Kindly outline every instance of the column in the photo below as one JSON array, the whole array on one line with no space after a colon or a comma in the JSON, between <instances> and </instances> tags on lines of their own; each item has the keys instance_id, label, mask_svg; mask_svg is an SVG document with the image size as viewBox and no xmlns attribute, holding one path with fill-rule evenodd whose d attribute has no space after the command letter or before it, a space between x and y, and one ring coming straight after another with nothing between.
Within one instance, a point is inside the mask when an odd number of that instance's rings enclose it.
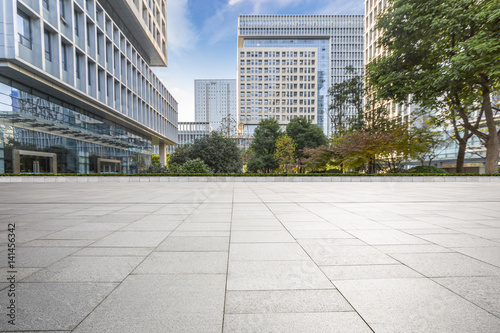
<instances>
[{"instance_id":1,"label":"column","mask_svg":"<svg viewBox=\"0 0 500 333\"><path fill-rule=\"evenodd\" d=\"M165 167L166 165L166 146L165 142L160 142L159 145L159 157L161 166Z\"/></svg>"}]
</instances>

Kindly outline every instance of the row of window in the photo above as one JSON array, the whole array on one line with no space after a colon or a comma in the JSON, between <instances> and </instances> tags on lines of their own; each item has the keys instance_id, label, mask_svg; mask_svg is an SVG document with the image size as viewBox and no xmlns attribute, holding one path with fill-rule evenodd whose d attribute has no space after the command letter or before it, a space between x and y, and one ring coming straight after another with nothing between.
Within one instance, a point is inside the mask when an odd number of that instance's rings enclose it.
<instances>
[{"instance_id":1,"label":"row of window","mask_svg":"<svg viewBox=\"0 0 500 333\"><path fill-rule=\"evenodd\" d=\"M247 91L246 94L243 90L240 94L240 97L245 97L245 95L248 97L280 97L280 92L278 91L270 91L272 92L265 91L264 93L261 91ZM301 92L293 91L283 91L281 94L282 97L314 97L315 95L315 91L299 91Z\"/></svg>"},{"instance_id":2,"label":"row of window","mask_svg":"<svg viewBox=\"0 0 500 333\"><path fill-rule=\"evenodd\" d=\"M314 105L316 100L312 99L285 99L281 100L279 99L273 100L251 99L246 100L242 99L240 102L241 105Z\"/></svg>"},{"instance_id":3,"label":"row of window","mask_svg":"<svg viewBox=\"0 0 500 333\"><path fill-rule=\"evenodd\" d=\"M251 76L247 76L245 80L245 76L240 76L240 81L263 81L261 80L268 81L280 81L280 76L276 75L262 76L253 75ZM281 81L315 81L315 76L313 75L299 75L301 76L295 75L285 75L281 76Z\"/></svg>"},{"instance_id":4,"label":"row of window","mask_svg":"<svg viewBox=\"0 0 500 333\"><path fill-rule=\"evenodd\" d=\"M251 107L244 108L243 106L240 110L240 113L263 113L261 112L268 113L298 113L296 112L303 113L315 113L315 108L314 106L312 107L263 107L265 108L259 107Z\"/></svg>"},{"instance_id":5,"label":"row of window","mask_svg":"<svg viewBox=\"0 0 500 333\"><path fill-rule=\"evenodd\" d=\"M315 89L315 85L314 83L310 83L290 84L291 83L277 84L274 83L270 84L255 84L251 83L253 84L242 84L240 85L240 89L273 89L271 90L278 89L298 89L296 88L303 89Z\"/></svg>"},{"instance_id":6,"label":"row of window","mask_svg":"<svg viewBox=\"0 0 500 333\"><path fill-rule=\"evenodd\" d=\"M259 51L248 51L246 52L242 51L241 50L240 55L241 58L245 57L245 53L247 58L248 57L269 57L276 58L280 57L280 53L282 57L292 58L299 57L315 57L315 52L313 51L263 51L265 52Z\"/></svg>"},{"instance_id":7,"label":"row of window","mask_svg":"<svg viewBox=\"0 0 500 333\"><path fill-rule=\"evenodd\" d=\"M260 121L264 119L275 119L279 121L281 120L284 121L288 121L294 118L296 118L300 116L306 116L306 115L254 115L241 115L240 118L241 121ZM315 115L307 115L308 120L315 120Z\"/></svg>"},{"instance_id":8,"label":"row of window","mask_svg":"<svg viewBox=\"0 0 500 333\"><path fill-rule=\"evenodd\" d=\"M246 65L249 66L278 66L280 65L295 66L299 65L304 66L314 66L315 64L315 60L313 59L300 59L299 61L295 60L288 59L280 61L275 59L269 60L264 60L252 59L246 61ZM242 59L240 61L240 65L245 65L245 61L246 60Z\"/></svg>"},{"instance_id":9,"label":"row of window","mask_svg":"<svg viewBox=\"0 0 500 333\"><path fill-rule=\"evenodd\" d=\"M273 73L315 73L315 67L299 67L301 68L294 67L296 68L291 67L287 68L285 67L281 68L277 67L272 67L268 68L268 67L262 68L250 67L246 68L242 67L241 69L240 67L240 73L245 73L245 71L250 74Z\"/></svg>"}]
</instances>

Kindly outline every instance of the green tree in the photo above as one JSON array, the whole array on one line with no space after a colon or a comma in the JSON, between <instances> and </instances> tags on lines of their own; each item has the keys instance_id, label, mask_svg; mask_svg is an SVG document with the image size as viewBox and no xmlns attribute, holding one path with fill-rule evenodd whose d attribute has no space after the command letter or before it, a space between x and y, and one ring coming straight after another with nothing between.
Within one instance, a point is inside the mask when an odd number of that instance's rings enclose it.
<instances>
[{"instance_id":1,"label":"green tree","mask_svg":"<svg viewBox=\"0 0 500 333\"><path fill-rule=\"evenodd\" d=\"M276 141L282 134L279 123L274 119L265 119L260 122L255 130L253 140L250 146L251 154L247 166L247 170L254 172L261 171L267 173L277 169L279 167L278 163L273 156L276 150Z\"/></svg>"},{"instance_id":2,"label":"green tree","mask_svg":"<svg viewBox=\"0 0 500 333\"><path fill-rule=\"evenodd\" d=\"M329 108L329 115L331 126L331 132L335 137L346 131L361 129L363 125L363 107L364 85L362 76L357 74L355 69L351 66L345 67L345 74L351 77L342 82L333 84L328 91L332 102ZM354 110L356 114L350 114L349 110Z\"/></svg>"},{"instance_id":3,"label":"green tree","mask_svg":"<svg viewBox=\"0 0 500 333\"><path fill-rule=\"evenodd\" d=\"M231 139L224 136L217 132L212 132L210 135L196 140L189 148L188 155L189 159L193 160L199 158L215 173L238 173L242 171L243 166L240 152L235 142Z\"/></svg>"},{"instance_id":4,"label":"green tree","mask_svg":"<svg viewBox=\"0 0 500 333\"><path fill-rule=\"evenodd\" d=\"M201 174L206 173L210 173L211 171L210 169L201 159L197 158L198 159L189 160L182 165L177 172L182 173L199 173Z\"/></svg>"},{"instance_id":5,"label":"green tree","mask_svg":"<svg viewBox=\"0 0 500 333\"><path fill-rule=\"evenodd\" d=\"M295 159L295 153L297 145L292 138L287 135L285 135L278 138L276 142L276 150L274 154L275 159L283 170L283 172L288 173L290 165L294 163Z\"/></svg>"},{"instance_id":6,"label":"green tree","mask_svg":"<svg viewBox=\"0 0 500 333\"><path fill-rule=\"evenodd\" d=\"M378 46L386 49L388 53L367 66L367 76L369 85L373 87L379 98L405 102L412 96L413 101L425 108L430 108L444 112L452 120L457 118L452 113L458 115L463 128L477 136L486 147L486 172L497 172L500 147L500 133L495 118L495 111L499 110L492 102L492 95L497 94L500 80L500 11L497 0L388 0L388 5L378 18L377 28L383 32L378 42ZM486 126L484 132L477 125L483 121ZM460 137L464 140L470 133L463 133Z\"/></svg>"},{"instance_id":7,"label":"green tree","mask_svg":"<svg viewBox=\"0 0 500 333\"><path fill-rule=\"evenodd\" d=\"M292 119L286 127L286 133L295 143L297 147L295 151L295 157L299 159L303 157L303 152L301 151L305 148L315 148L321 145L326 145L328 141L325 135L320 127L314 124L309 120L305 117L297 117Z\"/></svg>"},{"instance_id":8,"label":"green tree","mask_svg":"<svg viewBox=\"0 0 500 333\"><path fill-rule=\"evenodd\" d=\"M184 144L186 145L178 146L172 154L169 163L169 167L171 163L175 163L176 164L181 165L188 161L191 157L190 151L191 147L191 144ZM159 156L158 158L158 163L159 161Z\"/></svg>"}]
</instances>

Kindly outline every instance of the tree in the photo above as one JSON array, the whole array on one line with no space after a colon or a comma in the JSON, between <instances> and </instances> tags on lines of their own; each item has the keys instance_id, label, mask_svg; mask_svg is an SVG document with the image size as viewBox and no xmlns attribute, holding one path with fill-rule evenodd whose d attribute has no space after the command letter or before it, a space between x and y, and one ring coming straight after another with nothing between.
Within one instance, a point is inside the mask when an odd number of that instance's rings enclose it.
<instances>
[{"instance_id":1,"label":"tree","mask_svg":"<svg viewBox=\"0 0 500 333\"><path fill-rule=\"evenodd\" d=\"M354 130L362 128L363 124L363 106L364 84L362 76L357 74L355 69L351 66L345 67L345 74L352 77L340 83L336 83L331 86L329 90L329 94L332 101L331 105L329 107L329 115L331 126L331 131L334 136L338 136L343 132L350 130ZM349 114L349 110L355 110L355 115Z\"/></svg>"},{"instance_id":2,"label":"tree","mask_svg":"<svg viewBox=\"0 0 500 333\"><path fill-rule=\"evenodd\" d=\"M169 163L174 163L180 165L184 164L187 160L191 159L190 151L191 145L192 144L185 144L187 145L178 146L175 150L171 156ZM159 162L159 156L158 158L158 164Z\"/></svg>"},{"instance_id":3,"label":"tree","mask_svg":"<svg viewBox=\"0 0 500 333\"><path fill-rule=\"evenodd\" d=\"M221 135L219 132L213 132L208 136L197 139L189 148L187 153L188 159L193 160L198 158L204 162L214 173L238 173L242 171L243 166L239 149L234 141Z\"/></svg>"},{"instance_id":4,"label":"tree","mask_svg":"<svg viewBox=\"0 0 500 333\"><path fill-rule=\"evenodd\" d=\"M305 117L297 117L292 119L286 127L286 134L296 143L295 157L299 159L303 157L303 152L301 151L305 148L315 148L321 145L326 145L328 141L325 135L320 127L311 123L312 122Z\"/></svg>"},{"instance_id":5,"label":"tree","mask_svg":"<svg viewBox=\"0 0 500 333\"><path fill-rule=\"evenodd\" d=\"M282 134L279 123L274 119L265 119L260 122L255 130L253 140L250 146L251 154L247 166L247 170L254 172L260 171L268 173L278 168L279 165L273 156L276 150L276 141Z\"/></svg>"},{"instance_id":6,"label":"tree","mask_svg":"<svg viewBox=\"0 0 500 333\"><path fill-rule=\"evenodd\" d=\"M276 142L276 150L274 154L275 159L285 173L288 173L289 167L295 160L295 152L297 146L293 139L288 136L289 135L285 135L278 138Z\"/></svg>"},{"instance_id":7,"label":"tree","mask_svg":"<svg viewBox=\"0 0 500 333\"><path fill-rule=\"evenodd\" d=\"M387 53L367 66L368 83L374 88L379 98L405 102L411 95L415 103L444 112L451 120L456 119L452 112L459 116L463 128L477 136L486 147L486 172L498 172L498 163L500 148L500 132L495 121L495 113L498 109L492 102L492 95L497 94L500 81L500 14L497 0L388 0L388 5L378 18L377 28L383 32L378 42L378 46L386 49ZM483 120L486 126L484 131L477 127ZM470 133L464 133L462 142Z\"/></svg>"}]
</instances>

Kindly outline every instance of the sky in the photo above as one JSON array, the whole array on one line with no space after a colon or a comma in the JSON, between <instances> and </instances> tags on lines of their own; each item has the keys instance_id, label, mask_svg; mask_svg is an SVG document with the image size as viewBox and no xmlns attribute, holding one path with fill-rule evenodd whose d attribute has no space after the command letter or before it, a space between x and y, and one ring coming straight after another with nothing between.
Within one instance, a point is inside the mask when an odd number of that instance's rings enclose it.
<instances>
[{"instance_id":1,"label":"sky","mask_svg":"<svg viewBox=\"0 0 500 333\"><path fill-rule=\"evenodd\" d=\"M179 121L194 121L194 79L236 79L237 65L237 29L238 15L259 14L326 14L330 15L343 14L364 14L364 0L167 0L167 38L168 68L157 67L153 70L163 82L179 104Z\"/></svg>"}]
</instances>

